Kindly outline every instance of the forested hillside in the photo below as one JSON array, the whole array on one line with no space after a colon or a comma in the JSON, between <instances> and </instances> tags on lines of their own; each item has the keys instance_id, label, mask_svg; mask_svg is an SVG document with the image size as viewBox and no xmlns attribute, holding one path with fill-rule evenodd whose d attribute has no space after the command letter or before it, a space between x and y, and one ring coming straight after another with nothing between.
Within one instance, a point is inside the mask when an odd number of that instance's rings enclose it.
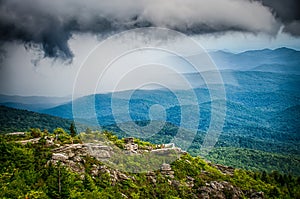
<instances>
[{"instance_id":1,"label":"forested hillside","mask_svg":"<svg viewBox=\"0 0 300 199\"><path fill-rule=\"evenodd\" d=\"M46 129L50 131L54 131L53 130L58 127L61 127L65 129L69 129L70 125L71 125L72 121L67 119L63 119L58 117L52 116L45 114L36 113L31 111L23 110L16 109L3 106L0 106L0 133L8 133L20 131L27 131L31 128L35 128Z\"/></svg>"},{"instance_id":2,"label":"forested hillside","mask_svg":"<svg viewBox=\"0 0 300 199\"><path fill-rule=\"evenodd\" d=\"M81 144L80 136L71 137L61 129L56 129L55 134L43 133L38 137L38 143L19 144L17 136L4 135L0 136L1 163L0 168L0 198L7 198L222 198L296 198L300 198L300 178L289 175L282 175L277 172L268 173L253 172L209 163L198 157L193 157L188 154L184 154L178 159L170 164L163 164L160 169L143 173L130 173L112 168L103 163L101 159L96 158L86 149L87 143ZM120 139L108 132L90 132L95 136L103 135L114 145L124 148L126 139ZM152 153L144 151L148 146L154 146L153 144L134 139L134 144L138 145L137 153ZM35 136L28 134L29 138ZM104 148L103 144L97 146ZM59 137L55 138L56 133Z\"/></svg>"}]
</instances>

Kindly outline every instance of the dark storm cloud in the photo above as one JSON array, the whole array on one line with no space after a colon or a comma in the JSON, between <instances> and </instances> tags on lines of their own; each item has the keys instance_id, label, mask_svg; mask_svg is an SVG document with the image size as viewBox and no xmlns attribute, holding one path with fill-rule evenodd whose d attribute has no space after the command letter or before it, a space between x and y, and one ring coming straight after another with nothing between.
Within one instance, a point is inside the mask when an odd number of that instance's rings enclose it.
<instances>
[{"instance_id":1,"label":"dark storm cloud","mask_svg":"<svg viewBox=\"0 0 300 199\"><path fill-rule=\"evenodd\" d=\"M293 21L287 24L286 25L284 29L284 31L285 31L295 36L299 36L300 34L300 20L296 20L294 21Z\"/></svg>"},{"instance_id":2,"label":"dark storm cloud","mask_svg":"<svg viewBox=\"0 0 300 199\"><path fill-rule=\"evenodd\" d=\"M257 33L262 32L273 35L277 33L281 25L275 18L272 12L273 8L279 15L291 22L292 20L280 13L285 13L277 4L273 4L267 1L262 2L267 6L263 6L261 1L235 0L209 0L205 1L193 0L112 0L109 1L103 0L7 0L0 0L0 42L19 41L24 43L28 47L34 46L41 49L44 53L44 57L59 57L65 59L72 58L73 54L68 45L68 41L72 36L73 33L80 33L89 32L97 34L107 34L133 28L139 27L156 26L169 28L190 34L197 34L215 32L220 32L230 30L244 31ZM289 28L294 30L294 25Z\"/></svg>"},{"instance_id":3,"label":"dark storm cloud","mask_svg":"<svg viewBox=\"0 0 300 199\"><path fill-rule=\"evenodd\" d=\"M298 0L262 0L262 4L271 8L274 13L274 14L278 20L284 23L285 27L284 26L284 31L296 36L300 36L300 10L299 12L300 5L300 1Z\"/></svg>"},{"instance_id":4,"label":"dark storm cloud","mask_svg":"<svg viewBox=\"0 0 300 199\"><path fill-rule=\"evenodd\" d=\"M298 0L283 0L285 1L279 0L264 0L262 1L263 5L270 7L274 13L277 19L283 23L284 23L285 27L284 26L284 31L296 36L300 36L300 11L299 13L300 1Z\"/></svg>"},{"instance_id":5,"label":"dark storm cloud","mask_svg":"<svg viewBox=\"0 0 300 199\"><path fill-rule=\"evenodd\" d=\"M283 22L290 22L296 20L300 20L300 11L299 13L300 1L298 0L264 0L262 1L263 5L270 7L275 13L276 17L280 18Z\"/></svg>"}]
</instances>

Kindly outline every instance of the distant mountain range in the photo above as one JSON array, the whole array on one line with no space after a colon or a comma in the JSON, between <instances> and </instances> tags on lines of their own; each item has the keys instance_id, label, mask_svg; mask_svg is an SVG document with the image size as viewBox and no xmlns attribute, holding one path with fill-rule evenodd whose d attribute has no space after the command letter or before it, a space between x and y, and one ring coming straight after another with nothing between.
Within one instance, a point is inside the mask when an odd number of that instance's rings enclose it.
<instances>
[{"instance_id":1,"label":"distant mountain range","mask_svg":"<svg viewBox=\"0 0 300 199\"><path fill-rule=\"evenodd\" d=\"M300 85L299 76L296 75L260 72L258 71L224 71L221 73L225 82L226 98L227 102L232 102L240 105L248 109L254 110L254 115L258 111L262 111L266 113L280 111L282 111L287 108L298 105L300 100L300 94L298 85ZM177 93L184 98L181 100L187 105L191 104L192 105L205 103L211 101L210 97L210 93L207 87L193 76L193 74L186 74L187 78L196 85L198 85L192 92L196 93L197 101L191 96L190 96L188 91L182 90L178 90L173 93L167 90L138 90L133 93L130 100L130 104L132 113L136 112L136 114L148 114L150 105L159 104L166 109L180 105L178 100L175 95ZM87 96L77 99L73 103L77 104L82 118L89 118L94 117L95 108L99 117L112 116L111 103L112 98L115 105L116 103L117 114L122 114L122 107L128 104L126 99L122 96L126 96L127 91L114 93L114 99L111 94L100 94ZM73 117L72 108L72 101L49 109L40 110L40 112L71 119ZM150 118L143 118L146 120Z\"/></svg>"},{"instance_id":2,"label":"distant mountain range","mask_svg":"<svg viewBox=\"0 0 300 199\"><path fill-rule=\"evenodd\" d=\"M19 96L15 95L13 96L0 94L0 104L5 106L10 107L27 110L37 111L40 110L53 107L70 101L72 98L71 96L63 97L56 97L36 96Z\"/></svg>"},{"instance_id":3,"label":"distant mountain range","mask_svg":"<svg viewBox=\"0 0 300 199\"><path fill-rule=\"evenodd\" d=\"M300 51L284 47L273 50L268 49L247 51L242 53L238 53L236 54L228 52L220 51L211 52L210 55L218 67L219 69L248 70L256 70L268 72L283 72L288 73L299 74L300 70L299 65L300 67ZM198 58L196 54L195 59Z\"/></svg>"}]
</instances>

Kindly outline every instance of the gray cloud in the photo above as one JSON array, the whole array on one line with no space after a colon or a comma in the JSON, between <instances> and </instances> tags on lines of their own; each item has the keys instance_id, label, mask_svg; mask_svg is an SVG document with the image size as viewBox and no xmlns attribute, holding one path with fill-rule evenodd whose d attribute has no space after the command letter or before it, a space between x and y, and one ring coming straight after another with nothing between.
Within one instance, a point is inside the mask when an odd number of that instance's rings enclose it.
<instances>
[{"instance_id":1,"label":"gray cloud","mask_svg":"<svg viewBox=\"0 0 300 199\"><path fill-rule=\"evenodd\" d=\"M283 31L292 34L290 35L299 36L300 34L300 11L299 13L300 1L298 0L284 0L286 1L278 0L262 0L262 4L271 8L272 11L277 19L278 20L282 22L285 26L283 30Z\"/></svg>"},{"instance_id":2,"label":"gray cloud","mask_svg":"<svg viewBox=\"0 0 300 199\"><path fill-rule=\"evenodd\" d=\"M284 22L290 22L296 20L300 20L300 11L299 13L300 1L298 0L262 0L262 4L271 8L277 18Z\"/></svg>"},{"instance_id":3,"label":"gray cloud","mask_svg":"<svg viewBox=\"0 0 300 199\"><path fill-rule=\"evenodd\" d=\"M68 45L68 41L74 33L89 32L97 34L107 34L133 28L139 27L156 26L169 28L190 34L197 34L215 32L221 32L229 30L244 31L258 33L262 32L273 35L277 33L281 25L273 14L275 13L288 19L289 16L284 16L285 10L279 10L280 6L273 4L266 0L262 2L258 1L238 0L209 0L205 1L193 0L112 0L108 1L90 0L9 0L0 0L0 39L2 42L11 41L19 41L25 43L27 47L35 46L43 51L45 57L58 57L64 59L72 58L73 54ZM290 30L294 29L292 25ZM273 6L274 8L266 7Z\"/></svg>"},{"instance_id":4,"label":"gray cloud","mask_svg":"<svg viewBox=\"0 0 300 199\"><path fill-rule=\"evenodd\" d=\"M295 36L299 36L300 34L300 20L295 20L287 24L286 25L284 29L284 31L289 32L291 34Z\"/></svg>"}]
</instances>

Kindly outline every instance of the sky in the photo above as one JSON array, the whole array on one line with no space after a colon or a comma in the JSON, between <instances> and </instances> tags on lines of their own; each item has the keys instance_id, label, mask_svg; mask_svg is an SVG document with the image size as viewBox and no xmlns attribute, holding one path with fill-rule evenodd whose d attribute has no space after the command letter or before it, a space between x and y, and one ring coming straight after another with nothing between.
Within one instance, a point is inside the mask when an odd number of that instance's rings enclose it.
<instances>
[{"instance_id":1,"label":"sky","mask_svg":"<svg viewBox=\"0 0 300 199\"><path fill-rule=\"evenodd\" d=\"M1 79L0 94L19 95L66 96L72 94L77 77L84 62L95 47L113 35L137 28L152 27L158 27L171 29L185 35L199 44L204 51L224 50L236 53L254 49L288 47L300 50L300 15L297 9L300 3L296 0L283 1L279 0L188 0L112 0L108 1L100 0L54 0L50 1L44 0L0 0L0 64ZM121 64L107 76L112 77L117 74L122 75ZM131 61L125 63L138 64L137 55L131 53ZM170 72L170 71L153 68L153 77L158 74L164 75L161 71ZM141 71L136 77L146 75L151 77L150 73ZM128 39L122 45L130 45L136 41ZM94 68L87 73L92 76L95 72ZM94 62L101 66L101 59ZM154 60L160 57L153 53ZM119 88L126 90L131 86ZM90 80L87 74L86 83ZM107 92L110 90L106 88L102 90ZM181 41L176 41L179 46ZM114 50L110 46L108 50ZM154 81L161 81L161 78ZM143 56L139 56L140 61Z\"/></svg>"}]
</instances>

